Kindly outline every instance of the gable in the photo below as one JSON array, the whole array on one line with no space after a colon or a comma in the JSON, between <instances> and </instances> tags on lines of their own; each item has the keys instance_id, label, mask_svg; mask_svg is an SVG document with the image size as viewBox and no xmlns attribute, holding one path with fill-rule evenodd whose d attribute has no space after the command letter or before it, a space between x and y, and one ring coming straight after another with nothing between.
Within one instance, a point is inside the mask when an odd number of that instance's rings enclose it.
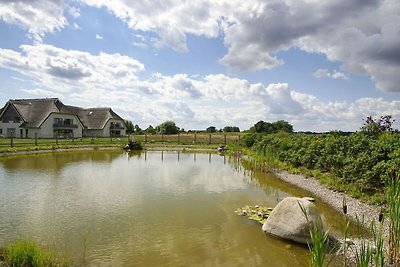
<instances>
[{"instance_id":1,"label":"gable","mask_svg":"<svg viewBox=\"0 0 400 267\"><path fill-rule=\"evenodd\" d=\"M4 122L10 122L12 121L18 123L24 121L24 120L22 117L12 104L10 104L5 107L2 113L0 113L1 115L1 121Z\"/></svg>"}]
</instances>

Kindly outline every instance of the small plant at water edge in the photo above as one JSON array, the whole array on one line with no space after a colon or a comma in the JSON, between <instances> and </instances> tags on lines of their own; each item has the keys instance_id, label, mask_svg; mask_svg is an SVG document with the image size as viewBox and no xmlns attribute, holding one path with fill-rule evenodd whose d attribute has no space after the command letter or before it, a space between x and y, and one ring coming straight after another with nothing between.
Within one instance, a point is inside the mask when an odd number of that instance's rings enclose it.
<instances>
[{"instance_id":1,"label":"small plant at water edge","mask_svg":"<svg viewBox=\"0 0 400 267\"><path fill-rule=\"evenodd\" d=\"M308 217L307 212L304 207L304 206L299 203L301 209L309 226L309 230L311 239L311 241L308 245L311 254L310 257L310 266L314 267L318 267L329 266L330 262L327 258L327 246L329 239L328 231L323 231L323 225L321 217L315 212L315 220L313 221Z\"/></svg>"},{"instance_id":2,"label":"small plant at water edge","mask_svg":"<svg viewBox=\"0 0 400 267\"><path fill-rule=\"evenodd\" d=\"M5 262L6 266L15 267L21 266L25 267L66 266L72 266L71 260L68 260L66 256L59 257L53 252L43 248L34 241L30 240L20 240L13 243L6 245L3 252L4 264Z\"/></svg>"}]
</instances>

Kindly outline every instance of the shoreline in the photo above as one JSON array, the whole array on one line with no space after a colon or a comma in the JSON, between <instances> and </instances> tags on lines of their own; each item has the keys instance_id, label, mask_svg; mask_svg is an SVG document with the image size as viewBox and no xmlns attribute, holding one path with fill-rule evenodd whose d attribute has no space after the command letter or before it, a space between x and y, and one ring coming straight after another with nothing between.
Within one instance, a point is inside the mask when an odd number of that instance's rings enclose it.
<instances>
[{"instance_id":1,"label":"shoreline","mask_svg":"<svg viewBox=\"0 0 400 267\"><path fill-rule=\"evenodd\" d=\"M301 174L292 174L284 170L275 170L271 172L279 178L279 179L297 187L301 188L317 196L325 203L329 205L338 212L343 214L343 198L346 197L347 213L345 216L355 221L362 218L364 215L364 226L369 227L373 221L378 222L379 215L381 210L381 206L375 206L367 204L346 194L345 193L330 189L320 183L318 179ZM386 223L383 230L387 233L388 227Z\"/></svg>"}]
</instances>

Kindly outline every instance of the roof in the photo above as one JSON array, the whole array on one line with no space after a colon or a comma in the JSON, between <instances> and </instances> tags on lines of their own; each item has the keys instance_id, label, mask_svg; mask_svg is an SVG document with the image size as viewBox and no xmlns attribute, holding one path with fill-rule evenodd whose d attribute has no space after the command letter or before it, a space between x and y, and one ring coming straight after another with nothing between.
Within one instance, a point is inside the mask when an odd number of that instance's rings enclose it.
<instances>
[{"instance_id":1,"label":"roof","mask_svg":"<svg viewBox=\"0 0 400 267\"><path fill-rule=\"evenodd\" d=\"M9 102L16 110L20 115L25 122L24 127L31 128L38 128L52 112L59 112L56 102L60 100L51 98L52 99L24 99L10 100Z\"/></svg>"},{"instance_id":2,"label":"roof","mask_svg":"<svg viewBox=\"0 0 400 267\"><path fill-rule=\"evenodd\" d=\"M24 121L25 121L23 127L32 128L38 128L47 118L50 114L55 113L71 114L77 116L86 129L103 129L107 122L111 119L124 120L110 108L91 108L87 109L78 107L65 105L57 98L46 98L44 99L23 99L9 100L8 104L13 105ZM7 106L7 104L4 108L0 109L0 115Z\"/></svg>"}]
</instances>

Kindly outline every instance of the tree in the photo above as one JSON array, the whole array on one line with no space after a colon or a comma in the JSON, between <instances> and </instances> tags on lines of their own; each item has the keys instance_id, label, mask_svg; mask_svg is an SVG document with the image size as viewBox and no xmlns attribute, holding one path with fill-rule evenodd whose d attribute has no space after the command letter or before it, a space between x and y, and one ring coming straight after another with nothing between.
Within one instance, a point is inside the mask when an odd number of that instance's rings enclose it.
<instances>
[{"instance_id":1,"label":"tree","mask_svg":"<svg viewBox=\"0 0 400 267\"><path fill-rule=\"evenodd\" d=\"M289 123L283 120L280 120L272 123L268 122L265 122L261 120L262 121L257 122L254 126L250 128L250 132L261 133L269 133L267 134L276 133L282 131L292 133L293 131L293 126Z\"/></svg>"},{"instance_id":2,"label":"tree","mask_svg":"<svg viewBox=\"0 0 400 267\"><path fill-rule=\"evenodd\" d=\"M139 126L137 123L134 127L136 135L137 134L142 134L143 132L143 131Z\"/></svg>"},{"instance_id":3,"label":"tree","mask_svg":"<svg viewBox=\"0 0 400 267\"><path fill-rule=\"evenodd\" d=\"M215 133L216 131L216 127L212 126L209 126L206 130L206 132L211 133Z\"/></svg>"},{"instance_id":4,"label":"tree","mask_svg":"<svg viewBox=\"0 0 400 267\"><path fill-rule=\"evenodd\" d=\"M156 131L152 125L149 125L147 129L144 131L148 134L156 134Z\"/></svg>"},{"instance_id":5,"label":"tree","mask_svg":"<svg viewBox=\"0 0 400 267\"><path fill-rule=\"evenodd\" d=\"M232 132L232 126L226 126L223 128L223 132Z\"/></svg>"},{"instance_id":6,"label":"tree","mask_svg":"<svg viewBox=\"0 0 400 267\"><path fill-rule=\"evenodd\" d=\"M178 134L179 130L179 127L176 126L175 122L171 121L166 121L162 123L155 128L156 132L160 134Z\"/></svg>"},{"instance_id":7,"label":"tree","mask_svg":"<svg viewBox=\"0 0 400 267\"><path fill-rule=\"evenodd\" d=\"M374 119L373 116L368 116L365 120L364 118L364 123L360 130L363 132L367 133L369 135L377 135L382 132L392 132L394 131L392 127L392 126L395 121L392 117L391 115L380 116L379 120Z\"/></svg>"},{"instance_id":8,"label":"tree","mask_svg":"<svg viewBox=\"0 0 400 267\"><path fill-rule=\"evenodd\" d=\"M135 130L134 126L132 122L133 121L128 120L124 120L125 127L126 129L126 133L129 134L133 134Z\"/></svg>"},{"instance_id":9,"label":"tree","mask_svg":"<svg viewBox=\"0 0 400 267\"><path fill-rule=\"evenodd\" d=\"M240 128L236 126L232 126L232 132L240 132Z\"/></svg>"},{"instance_id":10,"label":"tree","mask_svg":"<svg viewBox=\"0 0 400 267\"><path fill-rule=\"evenodd\" d=\"M293 126L286 121L282 120L280 120L273 123L272 124L275 128L278 131L282 131L290 133L294 132L293 131Z\"/></svg>"}]
</instances>

